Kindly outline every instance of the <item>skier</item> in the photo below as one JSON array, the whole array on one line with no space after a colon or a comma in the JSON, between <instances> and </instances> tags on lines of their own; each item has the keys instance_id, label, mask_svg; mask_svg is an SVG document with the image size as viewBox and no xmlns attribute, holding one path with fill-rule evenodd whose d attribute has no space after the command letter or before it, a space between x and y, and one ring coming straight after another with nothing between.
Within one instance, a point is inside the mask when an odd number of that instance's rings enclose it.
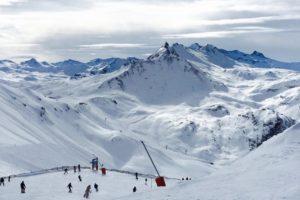
<instances>
[{"instance_id":1,"label":"skier","mask_svg":"<svg viewBox=\"0 0 300 200\"><path fill-rule=\"evenodd\" d=\"M98 191L98 183L97 185L95 182L94 187L97 193Z\"/></svg>"},{"instance_id":2,"label":"skier","mask_svg":"<svg viewBox=\"0 0 300 200\"><path fill-rule=\"evenodd\" d=\"M134 186L133 188L133 192L134 194L137 190L136 186Z\"/></svg>"},{"instance_id":3,"label":"skier","mask_svg":"<svg viewBox=\"0 0 300 200\"><path fill-rule=\"evenodd\" d=\"M65 168L64 170L64 174L68 174L68 168Z\"/></svg>"},{"instance_id":4,"label":"skier","mask_svg":"<svg viewBox=\"0 0 300 200\"><path fill-rule=\"evenodd\" d=\"M10 182L11 178L11 176L8 176L8 182Z\"/></svg>"},{"instance_id":5,"label":"skier","mask_svg":"<svg viewBox=\"0 0 300 200\"><path fill-rule=\"evenodd\" d=\"M21 191L21 193L25 193L26 186L23 180L20 185Z\"/></svg>"},{"instance_id":6,"label":"skier","mask_svg":"<svg viewBox=\"0 0 300 200\"><path fill-rule=\"evenodd\" d=\"M78 178L81 183L82 181L81 174L80 176L79 174Z\"/></svg>"},{"instance_id":7,"label":"skier","mask_svg":"<svg viewBox=\"0 0 300 200\"><path fill-rule=\"evenodd\" d=\"M79 163L78 165L77 169L78 167L78 172L81 172L81 167Z\"/></svg>"},{"instance_id":8,"label":"skier","mask_svg":"<svg viewBox=\"0 0 300 200\"><path fill-rule=\"evenodd\" d=\"M187 176L186 179L187 180L189 180Z\"/></svg>"},{"instance_id":9,"label":"skier","mask_svg":"<svg viewBox=\"0 0 300 200\"><path fill-rule=\"evenodd\" d=\"M74 173L76 173L76 166L73 166Z\"/></svg>"},{"instance_id":10,"label":"skier","mask_svg":"<svg viewBox=\"0 0 300 200\"><path fill-rule=\"evenodd\" d=\"M0 186L3 185L4 187L5 183L4 178L2 176L0 179Z\"/></svg>"},{"instance_id":11,"label":"skier","mask_svg":"<svg viewBox=\"0 0 300 200\"><path fill-rule=\"evenodd\" d=\"M147 185L147 178L145 178L145 185Z\"/></svg>"},{"instance_id":12,"label":"skier","mask_svg":"<svg viewBox=\"0 0 300 200\"><path fill-rule=\"evenodd\" d=\"M69 190L69 191L67 192L72 193L72 186L71 181L67 186Z\"/></svg>"},{"instance_id":13,"label":"skier","mask_svg":"<svg viewBox=\"0 0 300 200\"><path fill-rule=\"evenodd\" d=\"M138 173L136 171L135 175L137 181L138 179Z\"/></svg>"},{"instance_id":14,"label":"skier","mask_svg":"<svg viewBox=\"0 0 300 200\"><path fill-rule=\"evenodd\" d=\"M88 199L91 192L91 185L88 185L86 189L83 197L87 199Z\"/></svg>"}]
</instances>

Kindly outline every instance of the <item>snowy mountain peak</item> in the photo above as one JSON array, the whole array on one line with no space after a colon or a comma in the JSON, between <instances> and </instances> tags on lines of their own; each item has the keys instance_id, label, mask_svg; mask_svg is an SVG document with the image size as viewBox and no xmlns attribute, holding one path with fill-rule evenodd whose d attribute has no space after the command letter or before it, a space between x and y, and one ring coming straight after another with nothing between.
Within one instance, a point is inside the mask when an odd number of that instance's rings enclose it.
<instances>
[{"instance_id":1,"label":"snowy mountain peak","mask_svg":"<svg viewBox=\"0 0 300 200\"><path fill-rule=\"evenodd\" d=\"M193 43L192 45L190 45L189 49L190 48L196 51L198 51L203 47L201 45L197 43Z\"/></svg>"},{"instance_id":2,"label":"snowy mountain peak","mask_svg":"<svg viewBox=\"0 0 300 200\"><path fill-rule=\"evenodd\" d=\"M169 43L167 42L165 42L163 46L166 50L167 49L169 48Z\"/></svg>"},{"instance_id":3,"label":"snowy mountain peak","mask_svg":"<svg viewBox=\"0 0 300 200\"><path fill-rule=\"evenodd\" d=\"M169 43L165 42L156 52L148 57L148 60L152 61L157 60L164 60L171 61L175 58L178 58L179 56L176 52L174 47L178 46L180 44L176 43L171 46L170 47Z\"/></svg>"},{"instance_id":4,"label":"snowy mountain peak","mask_svg":"<svg viewBox=\"0 0 300 200\"><path fill-rule=\"evenodd\" d=\"M90 60L89 62L85 63L90 66L93 66L101 64L103 61L103 59L99 58L95 58L97 59Z\"/></svg>"},{"instance_id":5,"label":"snowy mountain peak","mask_svg":"<svg viewBox=\"0 0 300 200\"><path fill-rule=\"evenodd\" d=\"M32 58L28 60L20 63L22 65L26 65L32 67L39 67L42 65L34 58Z\"/></svg>"},{"instance_id":6,"label":"snowy mountain peak","mask_svg":"<svg viewBox=\"0 0 300 200\"><path fill-rule=\"evenodd\" d=\"M64 65L70 65L77 64L75 65L80 64L85 64L81 62L76 60L71 59L67 59L69 60L65 60L57 63L54 63L54 65L59 65L57 66Z\"/></svg>"},{"instance_id":7,"label":"snowy mountain peak","mask_svg":"<svg viewBox=\"0 0 300 200\"><path fill-rule=\"evenodd\" d=\"M257 57L264 58L266 58L263 53L259 52L255 50L256 51L252 51L254 52L250 55Z\"/></svg>"},{"instance_id":8,"label":"snowy mountain peak","mask_svg":"<svg viewBox=\"0 0 300 200\"><path fill-rule=\"evenodd\" d=\"M18 65L16 63L10 60L0 60L0 65L4 65L8 66L13 65Z\"/></svg>"},{"instance_id":9,"label":"snowy mountain peak","mask_svg":"<svg viewBox=\"0 0 300 200\"><path fill-rule=\"evenodd\" d=\"M201 48L202 51L206 51L208 53L217 53L215 52L219 50L219 49L213 45L212 44L208 44L202 47Z\"/></svg>"}]
</instances>

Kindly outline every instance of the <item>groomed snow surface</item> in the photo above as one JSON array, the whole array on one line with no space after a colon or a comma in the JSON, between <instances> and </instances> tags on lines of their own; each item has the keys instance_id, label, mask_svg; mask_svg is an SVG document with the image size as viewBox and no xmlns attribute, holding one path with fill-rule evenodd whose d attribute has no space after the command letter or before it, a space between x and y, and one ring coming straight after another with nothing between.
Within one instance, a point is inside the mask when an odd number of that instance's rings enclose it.
<instances>
[{"instance_id":1,"label":"groomed snow surface","mask_svg":"<svg viewBox=\"0 0 300 200\"><path fill-rule=\"evenodd\" d=\"M46 200L73 200L82 199L83 193L87 185L97 183L100 189L98 193L93 190L89 199L118 199L129 200L134 199L138 200L143 199L168 200L197 199L222 199L226 200L239 199L299 199L300 193L300 173L298 173L300 164L300 124L296 124L295 126L283 133L274 137L255 150L250 154L230 165L223 168L209 176L189 181L183 181L168 179L166 188L157 188L153 180L148 178L147 185L145 185L145 179L141 177L137 180L131 175L114 172L108 172L106 176L102 176L99 172L93 172L89 170L85 170L80 173L83 179L82 183L77 179L78 174L71 171L66 175L60 172L23 178L14 178L4 187L0 187L0 199L29 200L37 200L41 199ZM27 185L27 194L20 194L19 188L19 184L23 179ZM73 184L73 193L68 193L66 185L70 182ZM133 186L137 187L138 192L133 194L132 190Z\"/></svg>"},{"instance_id":2,"label":"groomed snow surface","mask_svg":"<svg viewBox=\"0 0 300 200\"><path fill-rule=\"evenodd\" d=\"M78 174L71 171L66 175L61 172L46 174L23 178L12 178L10 183L6 183L5 187L0 186L0 199L7 200L7 199L16 200L72 200L83 199L83 195L85 190L88 185L91 185L92 189L92 193L90 195L90 199L102 199L106 200L111 199L118 199L122 197L129 197L144 192L153 192L158 190L153 179L147 178L147 186L145 183L145 178L140 177L137 181L133 175L123 174L115 172L108 172L106 176L102 176L100 172L94 172L90 170L84 170ZM27 187L25 194L21 194L19 184L23 179ZM169 179L168 183L170 187L181 182ZM71 181L73 188L72 193L68 193L68 190L67 186ZM97 183L99 187L99 192L96 192L94 188L94 183ZM138 191L133 195L133 188L135 185ZM82 178L82 182L79 181L78 176L80 174ZM158 188L161 190L165 190L167 188Z\"/></svg>"}]
</instances>

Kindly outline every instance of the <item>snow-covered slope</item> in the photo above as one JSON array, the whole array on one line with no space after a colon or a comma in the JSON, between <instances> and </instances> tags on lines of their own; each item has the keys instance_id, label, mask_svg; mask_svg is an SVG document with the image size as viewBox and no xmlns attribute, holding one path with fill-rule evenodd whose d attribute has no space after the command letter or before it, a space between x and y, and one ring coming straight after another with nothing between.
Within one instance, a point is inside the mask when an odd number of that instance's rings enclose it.
<instances>
[{"instance_id":1,"label":"snow-covered slope","mask_svg":"<svg viewBox=\"0 0 300 200\"><path fill-rule=\"evenodd\" d=\"M239 160L229 166L223 167L213 174L209 176L199 178L195 177L190 181L181 181L169 179L166 180L167 188L157 188L149 177L146 185L143 177L136 181L132 175L120 174L113 172L108 172L107 176L102 176L95 172L85 171L80 173L84 182L79 182L77 177L78 173L71 172L67 175L63 175L62 172L22 178L13 178L10 183L6 183L6 186L0 188L0 199L12 199L16 200L20 199L41 200L54 199L61 200L70 199L74 200L81 199L87 185L97 183L100 188L99 192L93 190L90 196L91 199L120 199L124 200L159 199L179 200L186 199L196 200L197 199L212 200L225 199L223 200L242 199L282 199L297 200L300 194L300 174L297 172L300 164L300 139L299 135L300 125L298 122L295 126L281 134L272 138L246 156ZM23 179L27 185L27 194L21 194L18 192L19 184ZM71 182L73 186L73 193L67 193L66 185ZM131 193L133 186L137 186L137 193Z\"/></svg>"},{"instance_id":2,"label":"snow-covered slope","mask_svg":"<svg viewBox=\"0 0 300 200\"><path fill-rule=\"evenodd\" d=\"M103 59L99 58L92 60L87 63L86 64L90 66L89 72L94 75L99 73L101 74L110 73L115 71L121 68L122 66L127 65L133 62L137 61L139 60L133 57L130 57L126 59L118 58L111 58Z\"/></svg>"},{"instance_id":3,"label":"snow-covered slope","mask_svg":"<svg viewBox=\"0 0 300 200\"><path fill-rule=\"evenodd\" d=\"M170 189L151 192L145 192L135 195L128 196L120 199L168 199L172 200L191 199L208 199L213 200L222 199L226 200L239 199L298 199L300 194L300 175L298 172L300 164L300 123L280 135L274 137L255 150L251 153L231 165L224 168L212 175L196 181L192 183L187 182Z\"/></svg>"},{"instance_id":4,"label":"snow-covered slope","mask_svg":"<svg viewBox=\"0 0 300 200\"><path fill-rule=\"evenodd\" d=\"M163 175L175 177L189 176L195 179L213 174L225 166L234 165L250 155L256 155L257 149L263 149L264 143L300 121L300 74L296 71L265 67L258 68L247 63L239 62L227 56L219 49L210 45L202 46L194 44L190 48L177 43L170 45L166 43L156 52L144 60L133 60L107 73L96 73L92 76L88 75L84 78L71 78L75 73L87 73L100 61L88 64L70 60L55 64L50 64L33 60L18 64L7 60L1 61L0 86L0 175L5 175L57 166L81 163L86 166L96 154L105 166L119 169L123 169L155 174L139 141L144 140ZM40 70L47 67L48 71Z\"/></svg>"}]
</instances>

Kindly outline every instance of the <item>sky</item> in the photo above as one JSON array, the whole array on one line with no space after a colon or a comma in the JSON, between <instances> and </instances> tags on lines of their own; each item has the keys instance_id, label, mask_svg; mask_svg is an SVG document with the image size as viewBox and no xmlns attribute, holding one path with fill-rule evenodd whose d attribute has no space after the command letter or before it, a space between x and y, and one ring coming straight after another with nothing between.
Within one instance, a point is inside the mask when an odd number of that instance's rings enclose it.
<instances>
[{"instance_id":1,"label":"sky","mask_svg":"<svg viewBox=\"0 0 300 200\"><path fill-rule=\"evenodd\" d=\"M262 52L269 57L285 61L300 61L300 4L300 0L0 0L0 59L22 60L33 57L39 60L56 61L67 59L74 59L82 61L87 61L94 58L119 57L133 56L138 57L145 57L152 53L166 41L170 43L178 42L187 45L197 42L201 45L212 44L220 48L231 50L238 49L250 53L255 50Z\"/></svg>"}]
</instances>

